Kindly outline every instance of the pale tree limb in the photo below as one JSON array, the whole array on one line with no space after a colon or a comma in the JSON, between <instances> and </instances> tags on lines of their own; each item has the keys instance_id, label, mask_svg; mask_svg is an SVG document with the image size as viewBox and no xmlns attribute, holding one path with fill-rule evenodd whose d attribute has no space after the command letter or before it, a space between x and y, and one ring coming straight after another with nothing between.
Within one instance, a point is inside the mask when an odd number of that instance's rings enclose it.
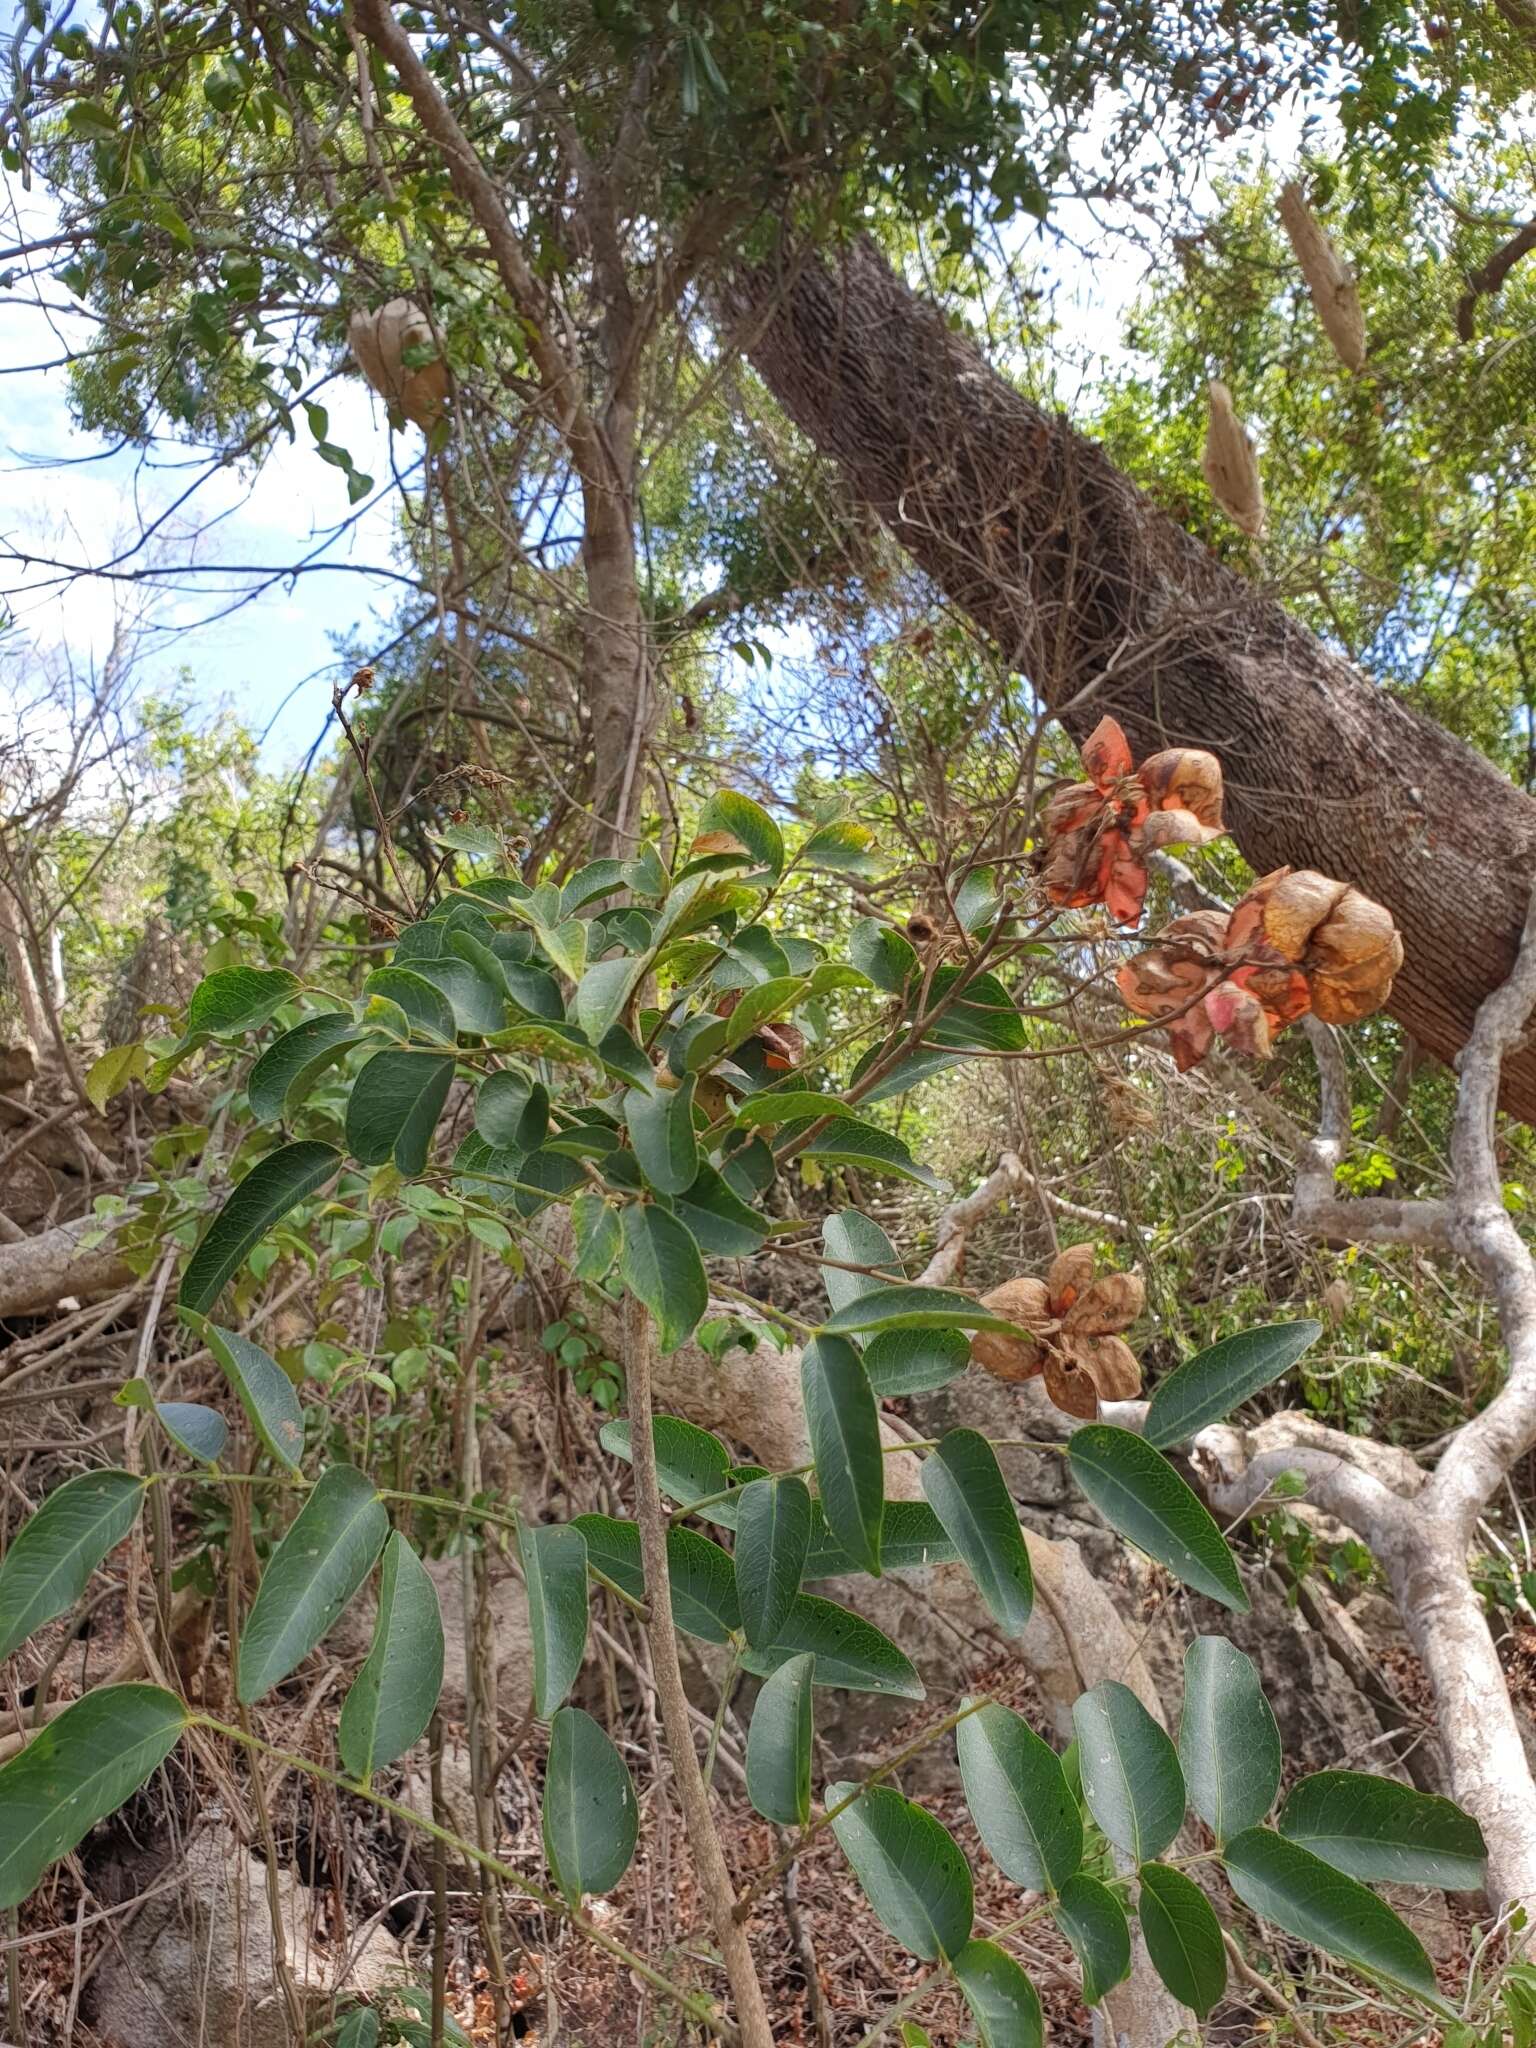
<instances>
[{"instance_id":1,"label":"pale tree limb","mask_svg":"<svg viewBox=\"0 0 1536 2048\"><path fill-rule=\"evenodd\" d=\"M1533 893L1517 960L1506 982L1483 1001L1458 1064L1459 1092L1452 1133L1450 1201L1393 1203L1337 1197L1332 1180L1350 1127L1342 1056L1323 1026L1312 1032L1322 1079L1323 1126L1298 1174L1294 1217L1301 1229L1339 1241L1414 1244L1458 1253L1478 1272L1493 1299L1510 1365L1503 1387L1481 1412L1453 1432L1432 1473L1422 1474L1406 1455L1289 1414L1272 1418L1253 1431L1209 1428L1196 1438L1191 1453L1213 1501L1225 1513L1244 1514L1286 1469L1304 1474L1309 1500L1348 1524L1376 1554L1433 1692L1452 1796L1480 1823L1489 1848L1488 1888L1495 1905L1536 1908L1536 1789L1500 1660L1466 1562L1479 1517L1519 1460L1536 1444L1536 1265L1504 1206L1496 1146L1496 1107L1503 1060L1523 1044L1536 997L1536 899Z\"/></svg>"},{"instance_id":2,"label":"pale tree limb","mask_svg":"<svg viewBox=\"0 0 1536 2048\"><path fill-rule=\"evenodd\" d=\"M85 1247L80 1240L103 1227L95 1216L77 1219L18 1242L0 1245L0 1317L54 1310L66 1299L86 1296L130 1284L135 1275L109 1242Z\"/></svg>"}]
</instances>

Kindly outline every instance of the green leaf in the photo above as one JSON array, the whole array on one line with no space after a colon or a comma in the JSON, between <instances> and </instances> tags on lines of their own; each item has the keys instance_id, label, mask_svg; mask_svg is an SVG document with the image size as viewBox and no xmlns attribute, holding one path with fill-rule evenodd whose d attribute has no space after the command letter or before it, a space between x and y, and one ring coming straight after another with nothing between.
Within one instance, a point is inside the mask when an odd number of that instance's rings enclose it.
<instances>
[{"instance_id":1,"label":"green leaf","mask_svg":"<svg viewBox=\"0 0 1536 2048\"><path fill-rule=\"evenodd\" d=\"M726 835L755 865L767 869L776 877L782 870L785 856L783 840L779 827L761 806L737 792L727 790L718 792L709 799L700 814L694 845L695 855L700 851L699 841L713 835ZM705 858L732 850L724 846L708 846L701 849Z\"/></svg>"},{"instance_id":2,"label":"green leaf","mask_svg":"<svg viewBox=\"0 0 1536 2048\"><path fill-rule=\"evenodd\" d=\"M621 1237L620 1218L615 1208L594 1192L577 1195L570 1206L576 1257L573 1269L576 1279L600 1284L606 1279L619 1253Z\"/></svg>"},{"instance_id":3,"label":"green leaf","mask_svg":"<svg viewBox=\"0 0 1536 2048\"><path fill-rule=\"evenodd\" d=\"M747 1128L825 1117L850 1117L856 1114L840 1097L802 1090L773 1091L766 1090L748 1098L737 1111L734 1120L735 1126Z\"/></svg>"},{"instance_id":4,"label":"green leaf","mask_svg":"<svg viewBox=\"0 0 1536 2048\"><path fill-rule=\"evenodd\" d=\"M587 968L576 989L572 1006L574 1018L592 1045L597 1046L620 1020L648 962L644 953L601 961Z\"/></svg>"},{"instance_id":5,"label":"green leaf","mask_svg":"<svg viewBox=\"0 0 1536 2048\"><path fill-rule=\"evenodd\" d=\"M491 1073L477 1090L474 1113L476 1130L494 1149L523 1152L542 1143L549 1133L549 1090L513 1068Z\"/></svg>"},{"instance_id":6,"label":"green leaf","mask_svg":"<svg viewBox=\"0 0 1536 2048\"><path fill-rule=\"evenodd\" d=\"M1289 1792L1277 1820L1278 1830L1337 1869L1364 1881L1427 1885L1449 1890L1477 1890L1485 1884L1487 1848L1478 1822L1451 1801L1376 1775L1331 1769L1303 1778Z\"/></svg>"},{"instance_id":7,"label":"green leaf","mask_svg":"<svg viewBox=\"0 0 1536 2048\"><path fill-rule=\"evenodd\" d=\"M1190 1803L1211 1828L1218 1843L1259 1823L1268 1812L1279 1789L1283 1751L1277 1725L1252 1661L1225 1638L1203 1635L1190 1644L1184 1659L1184 1697L1177 1743Z\"/></svg>"},{"instance_id":8,"label":"green leaf","mask_svg":"<svg viewBox=\"0 0 1536 2048\"><path fill-rule=\"evenodd\" d=\"M1432 1964L1417 1936L1373 1893L1299 1844L1262 1827L1242 1832L1226 1845L1222 1859L1234 1891L1251 1909L1286 1932L1358 1968L1405 1987L1439 2011L1444 2011Z\"/></svg>"},{"instance_id":9,"label":"green leaf","mask_svg":"<svg viewBox=\"0 0 1536 2048\"><path fill-rule=\"evenodd\" d=\"M1076 1955L1082 1974L1082 1994L1085 2005L1095 2005L1130 1974L1132 1955L1129 1926L1124 1911L1112 1892L1097 1880L1078 1872L1066 1880L1052 1906L1053 1917Z\"/></svg>"},{"instance_id":10,"label":"green leaf","mask_svg":"<svg viewBox=\"0 0 1536 2048\"><path fill-rule=\"evenodd\" d=\"M205 1464L215 1465L222 1456L229 1440L228 1424L217 1411L199 1403L155 1402L153 1408L156 1418L174 1443L191 1457Z\"/></svg>"},{"instance_id":11,"label":"green leaf","mask_svg":"<svg viewBox=\"0 0 1536 2048\"><path fill-rule=\"evenodd\" d=\"M304 1415L293 1385L275 1361L262 1349L238 1334L208 1323L204 1331L211 1352L229 1380L258 1439L280 1465L297 1474L304 1446Z\"/></svg>"},{"instance_id":12,"label":"green leaf","mask_svg":"<svg viewBox=\"0 0 1536 2048\"><path fill-rule=\"evenodd\" d=\"M581 1709L565 1705L553 1717L544 1784L543 1836L546 1859L556 1886L574 1908L584 1895L604 1895L616 1886L631 1862L638 1837L638 1809L632 1780L623 1759L600 1725Z\"/></svg>"},{"instance_id":13,"label":"green leaf","mask_svg":"<svg viewBox=\"0 0 1536 2048\"><path fill-rule=\"evenodd\" d=\"M357 2006L342 2018L332 2039L331 2048L378 2048L380 2037L380 2023L377 2015L370 2006Z\"/></svg>"},{"instance_id":14,"label":"green leaf","mask_svg":"<svg viewBox=\"0 0 1536 2048\"><path fill-rule=\"evenodd\" d=\"M732 1459L719 1437L680 1418L659 1415L653 1418L652 1437L660 1489L682 1507L724 1492L728 1486ZM630 1423L619 1417L604 1423L598 1437L603 1448L628 1462L632 1462Z\"/></svg>"},{"instance_id":15,"label":"green leaf","mask_svg":"<svg viewBox=\"0 0 1536 2048\"><path fill-rule=\"evenodd\" d=\"M147 1480L122 1470L110 1469L81 1474L56 1487L22 1526L0 1562L0 1662L45 1623L70 1609L83 1595L94 1571L133 1528L145 1495Z\"/></svg>"},{"instance_id":16,"label":"green leaf","mask_svg":"<svg viewBox=\"0 0 1536 2048\"><path fill-rule=\"evenodd\" d=\"M667 1531L667 1552L672 1611L677 1628L701 1640L724 1645L742 1625L732 1557L722 1547L695 1530L674 1524ZM571 1526L579 1530L587 1542L588 1564L637 1600L648 1597L638 1528L634 1522L598 1514L576 1516Z\"/></svg>"},{"instance_id":17,"label":"green leaf","mask_svg":"<svg viewBox=\"0 0 1536 2048\"><path fill-rule=\"evenodd\" d=\"M797 856L797 864L866 879L876 879L884 866L873 852L876 836L872 828L849 819L835 821L817 829L804 841Z\"/></svg>"},{"instance_id":18,"label":"green leaf","mask_svg":"<svg viewBox=\"0 0 1536 2048\"><path fill-rule=\"evenodd\" d=\"M893 1570L920 1568L959 1560L959 1553L931 1507L923 1501L886 1500L882 1521L881 1538L882 1575ZM802 1575L805 1581L843 1574L859 1568L831 1533L819 1503L813 1501L811 1544Z\"/></svg>"},{"instance_id":19,"label":"green leaf","mask_svg":"<svg viewBox=\"0 0 1536 2048\"><path fill-rule=\"evenodd\" d=\"M751 1256L760 1249L769 1231L766 1219L744 1201L715 1168L704 1162L691 1185L674 1203L675 1212L703 1250L715 1256Z\"/></svg>"},{"instance_id":20,"label":"green leaf","mask_svg":"<svg viewBox=\"0 0 1536 2048\"><path fill-rule=\"evenodd\" d=\"M823 1279L832 1311L839 1311L888 1284L880 1275L887 1272L893 1282L904 1282L903 1268L893 1245L881 1226L854 1208L831 1213L823 1222L822 1233L825 1257L839 1263L822 1267ZM874 1268L873 1272L847 1271L849 1266Z\"/></svg>"},{"instance_id":21,"label":"green leaf","mask_svg":"<svg viewBox=\"0 0 1536 2048\"><path fill-rule=\"evenodd\" d=\"M88 1099L99 1114L104 1112L109 1101L135 1078L143 1079L149 1071L149 1057L142 1044L132 1043L110 1048L92 1064L85 1078L85 1089Z\"/></svg>"},{"instance_id":22,"label":"green leaf","mask_svg":"<svg viewBox=\"0 0 1536 2048\"><path fill-rule=\"evenodd\" d=\"M681 1195L690 1188L698 1175L699 1157L693 1119L694 1077L690 1076L674 1088L630 1089L624 1097L624 1114L635 1155L649 1184L662 1194Z\"/></svg>"},{"instance_id":23,"label":"green leaf","mask_svg":"<svg viewBox=\"0 0 1536 2048\"><path fill-rule=\"evenodd\" d=\"M174 1748L186 1724L186 1711L171 1693L150 1685L122 1684L90 1691L30 1738L25 1749L0 1770L0 1910L18 1906L33 1891L49 1865L73 1849L96 1822L117 1810L140 1788Z\"/></svg>"},{"instance_id":24,"label":"green leaf","mask_svg":"<svg viewBox=\"0 0 1536 2048\"><path fill-rule=\"evenodd\" d=\"M1024 1890L1055 1892L1078 1870L1084 1849L1081 1815L1058 1756L1015 1711L991 1702L970 1713L956 1728L957 1750L966 1801L988 1853L1005 1875Z\"/></svg>"},{"instance_id":25,"label":"green leaf","mask_svg":"<svg viewBox=\"0 0 1536 2048\"><path fill-rule=\"evenodd\" d=\"M1006 1636L1022 1634L1033 1606L1033 1583L1031 1567L1016 1508L990 1442L976 1430L964 1428L949 1431L921 1465L923 1490L974 1579L990 1614Z\"/></svg>"},{"instance_id":26,"label":"green leaf","mask_svg":"<svg viewBox=\"0 0 1536 2048\"><path fill-rule=\"evenodd\" d=\"M868 1167L878 1172L891 1172L938 1191L942 1184L932 1170L915 1161L905 1143L892 1133L853 1117L833 1121L809 1143L802 1155L827 1164L837 1163Z\"/></svg>"},{"instance_id":27,"label":"green leaf","mask_svg":"<svg viewBox=\"0 0 1536 2048\"><path fill-rule=\"evenodd\" d=\"M832 1535L860 1568L877 1577L880 1572L880 1546L884 1491L884 1461L876 1403L858 1351L844 1339L819 1335L806 1346L800 1363L803 1404L821 1505Z\"/></svg>"},{"instance_id":28,"label":"green leaf","mask_svg":"<svg viewBox=\"0 0 1536 2048\"><path fill-rule=\"evenodd\" d=\"M361 1782L404 1754L426 1730L442 1688L444 1669L444 1635L438 1596L429 1573L402 1534L395 1531L384 1547L377 1615L372 1646L343 1703L338 1726L338 1748L346 1769Z\"/></svg>"},{"instance_id":29,"label":"green leaf","mask_svg":"<svg viewBox=\"0 0 1536 2048\"><path fill-rule=\"evenodd\" d=\"M332 1179L341 1163L341 1154L332 1146L309 1141L287 1145L261 1159L235 1188L205 1230L182 1276L178 1297L180 1307L205 1314L262 1237L307 1196Z\"/></svg>"},{"instance_id":30,"label":"green leaf","mask_svg":"<svg viewBox=\"0 0 1536 2048\"><path fill-rule=\"evenodd\" d=\"M994 920L1000 908L995 875L991 869L979 868L971 871L962 882L953 899L954 908L962 929L968 933L976 933Z\"/></svg>"},{"instance_id":31,"label":"green leaf","mask_svg":"<svg viewBox=\"0 0 1536 2048\"><path fill-rule=\"evenodd\" d=\"M349 1013L328 1013L307 1018L277 1039L257 1060L247 1080L247 1094L252 1114L259 1122L274 1122L291 1113L307 1095L321 1074L364 1036Z\"/></svg>"},{"instance_id":32,"label":"green leaf","mask_svg":"<svg viewBox=\"0 0 1536 2048\"><path fill-rule=\"evenodd\" d=\"M286 969L258 969L236 966L220 969L202 980L192 994L187 1013L187 1033L215 1037L243 1034L259 1027L300 987L299 979Z\"/></svg>"},{"instance_id":33,"label":"green leaf","mask_svg":"<svg viewBox=\"0 0 1536 2048\"><path fill-rule=\"evenodd\" d=\"M543 1525L520 1528L519 1539L526 1584L533 1655L533 1690L535 1713L547 1720L571 1690L584 1659L588 1635L587 1542L581 1529L573 1525Z\"/></svg>"},{"instance_id":34,"label":"green leaf","mask_svg":"<svg viewBox=\"0 0 1536 2048\"><path fill-rule=\"evenodd\" d=\"M1221 1926L1207 1897L1195 1882L1178 1870L1156 1863L1145 1863L1140 1868L1139 1920L1149 1956L1158 1974L1172 1996L1203 2020L1225 1994L1227 1969Z\"/></svg>"},{"instance_id":35,"label":"green leaf","mask_svg":"<svg viewBox=\"0 0 1536 2048\"><path fill-rule=\"evenodd\" d=\"M744 1630L749 1643L760 1648L774 1643L797 1595L808 1551L812 1524L812 1502L805 1483L796 1477L772 1477L753 1481L744 1488L736 1505L735 1575Z\"/></svg>"},{"instance_id":36,"label":"green leaf","mask_svg":"<svg viewBox=\"0 0 1536 2048\"><path fill-rule=\"evenodd\" d=\"M804 1827L810 1818L812 1764L814 1655L806 1652L789 1657L763 1684L753 1709L746 1751L746 1777L749 1800L759 1813L781 1825Z\"/></svg>"},{"instance_id":37,"label":"green leaf","mask_svg":"<svg viewBox=\"0 0 1536 2048\"><path fill-rule=\"evenodd\" d=\"M960 1291L930 1286L905 1284L891 1287L875 1286L834 1311L822 1328L834 1332L861 1331L881 1328L997 1330L1020 1335L1028 1334L1017 1325L983 1306L976 1298Z\"/></svg>"},{"instance_id":38,"label":"green leaf","mask_svg":"<svg viewBox=\"0 0 1536 2048\"><path fill-rule=\"evenodd\" d=\"M626 868L631 865L615 858L600 858L587 863L563 885L561 892L561 908L565 917L573 916L587 904L613 893L626 884Z\"/></svg>"},{"instance_id":39,"label":"green leaf","mask_svg":"<svg viewBox=\"0 0 1536 2048\"><path fill-rule=\"evenodd\" d=\"M1185 1816L1186 1793L1178 1756L1172 1741L1129 1688L1115 1681L1103 1681L1075 1701L1073 1712L1084 1795L1092 1815L1107 1838L1142 1863L1160 1854L1176 1836Z\"/></svg>"},{"instance_id":40,"label":"green leaf","mask_svg":"<svg viewBox=\"0 0 1536 2048\"><path fill-rule=\"evenodd\" d=\"M427 980L445 996L451 1008L456 1031L487 1037L501 1030L506 1023L507 991L505 976L499 970L493 979L490 971L454 953L431 957L410 956L410 970ZM462 934L452 934L450 942L464 938Z\"/></svg>"},{"instance_id":41,"label":"green leaf","mask_svg":"<svg viewBox=\"0 0 1536 2048\"><path fill-rule=\"evenodd\" d=\"M1249 1611L1236 1561L1208 1511L1163 1457L1137 1435L1102 1423L1076 1430L1069 1443L1069 1462L1078 1485L1111 1526L1184 1583L1239 1613Z\"/></svg>"},{"instance_id":42,"label":"green leaf","mask_svg":"<svg viewBox=\"0 0 1536 2048\"><path fill-rule=\"evenodd\" d=\"M628 1205L622 1213L620 1271L624 1284L650 1311L656 1322L661 1352L665 1355L677 1350L689 1338L708 1307L708 1284L697 1242L681 1222L652 1203Z\"/></svg>"},{"instance_id":43,"label":"green leaf","mask_svg":"<svg viewBox=\"0 0 1536 2048\"><path fill-rule=\"evenodd\" d=\"M1038 1995L1024 1970L995 1943L979 1939L970 1941L953 1960L953 1971L981 2033L981 2048L1042 2048L1044 2037L1043 2015Z\"/></svg>"},{"instance_id":44,"label":"green leaf","mask_svg":"<svg viewBox=\"0 0 1536 2048\"><path fill-rule=\"evenodd\" d=\"M879 1400L897 1399L943 1387L966 1371L970 1362L970 1342L963 1332L951 1329L917 1329L897 1327L874 1334L864 1348L863 1359L872 1388Z\"/></svg>"},{"instance_id":45,"label":"green leaf","mask_svg":"<svg viewBox=\"0 0 1536 2048\"><path fill-rule=\"evenodd\" d=\"M866 918L855 923L850 932L848 944L849 960L879 989L888 994L899 994L919 975L920 967L917 954L905 936L894 926L872 918Z\"/></svg>"},{"instance_id":46,"label":"green leaf","mask_svg":"<svg viewBox=\"0 0 1536 2048\"><path fill-rule=\"evenodd\" d=\"M743 1045L764 1025L780 1017L802 999L809 985L804 976L778 975L747 988L726 1021L725 1049L731 1050Z\"/></svg>"},{"instance_id":47,"label":"green leaf","mask_svg":"<svg viewBox=\"0 0 1536 2048\"><path fill-rule=\"evenodd\" d=\"M743 1669L758 1676L769 1676L795 1654L808 1651L815 1654L815 1684L917 1700L925 1698L925 1689L909 1659L888 1637L861 1617L820 1596L798 1594L774 1644L766 1649L745 1648L739 1660Z\"/></svg>"},{"instance_id":48,"label":"green leaf","mask_svg":"<svg viewBox=\"0 0 1536 2048\"><path fill-rule=\"evenodd\" d=\"M1024 1020L1013 998L993 974L983 973L970 977L962 994L955 998L941 1014L924 1026L924 1040L932 1045L978 1051L1017 1051L1027 1048L1028 1039ZM958 966L942 967L934 974L926 1004L930 1012L939 1006L969 968Z\"/></svg>"},{"instance_id":49,"label":"green leaf","mask_svg":"<svg viewBox=\"0 0 1536 2048\"><path fill-rule=\"evenodd\" d=\"M867 1108L908 1092L925 1081L962 1063L965 1056L961 1053L922 1048L905 1056L881 1079L862 1091L860 1105ZM853 1081L859 1081L867 1067L876 1064L882 1049L876 1045L855 1070Z\"/></svg>"},{"instance_id":50,"label":"green leaf","mask_svg":"<svg viewBox=\"0 0 1536 2048\"><path fill-rule=\"evenodd\" d=\"M578 918L564 918L551 924L538 923L535 928L541 948L555 967L572 981L579 983L584 975L590 926L586 921Z\"/></svg>"},{"instance_id":51,"label":"green leaf","mask_svg":"<svg viewBox=\"0 0 1536 2048\"><path fill-rule=\"evenodd\" d=\"M325 1470L269 1560L239 1643L237 1696L243 1704L253 1704L284 1679L325 1636L368 1576L388 1534L388 1516L371 1479L355 1468L341 1463Z\"/></svg>"},{"instance_id":52,"label":"green leaf","mask_svg":"<svg viewBox=\"0 0 1536 2048\"><path fill-rule=\"evenodd\" d=\"M455 1028L452 1008L442 991L422 974L402 966L390 966L373 972L366 977L363 987L365 996L391 1001L401 1009L413 1031L449 1044L455 1041Z\"/></svg>"},{"instance_id":53,"label":"green leaf","mask_svg":"<svg viewBox=\"0 0 1536 2048\"><path fill-rule=\"evenodd\" d=\"M1323 1333L1320 1322L1304 1320L1264 1326L1223 1339L1184 1363L1160 1382L1153 1393L1144 1427L1145 1441L1160 1449L1185 1441L1209 1424L1221 1420L1252 1395L1287 1372Z\"/></svg>"},{"instance_id":54,"label":"green leaf","mask_svg":"<svg viewBox=\"0 0 1536 2048\"><path fill-rule=\"evenodd\" d=\"M409 1179L425 1170L433 1135L454 1074L454 1056L389 1048L373 1055L358 1073L349 1098L345 1126L347 1148L360 1164L371 1166L392 1162Z\"/></svg>"},{"instance_id":55,"label":"green leaf","mask_svg":"<svg viewBox=\"0 0 1536 2048\"><path fill-rule=\"evenodd\" d=\"M972 1875L957 1842L931 1814L890 1787L871 1786L829 1823L878 1919L893 1937L926 1961L958 1956L970 1937L973 1913ZM829 1811L858 1792L858 1785L845 1782L827 1786L825 1802Z\"/></svg>"}]
</instances>

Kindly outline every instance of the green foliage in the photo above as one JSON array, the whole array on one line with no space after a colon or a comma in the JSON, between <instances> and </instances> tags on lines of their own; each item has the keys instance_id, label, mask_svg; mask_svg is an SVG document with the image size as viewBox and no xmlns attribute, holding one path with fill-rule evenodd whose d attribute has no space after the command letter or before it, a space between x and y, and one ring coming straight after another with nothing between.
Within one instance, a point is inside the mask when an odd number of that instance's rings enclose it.
<instances>
[{"instance_id":1,"label":"green foliage","mask_svg":"<svg viewBox=\"0 0 1536 2048\"><path fill-rule=\"evenodd\" d=\"M545 1776L543 1836L546 1859L556 1885L573 1906L585 1895L608 1893L616 1886L632 1859L638 1837L638 1807L628 1767L602 1728L583 1709L562 1705L553 1717Z\"/></svg>"},{"instance_id":2,"label":"green foliage","mask_svg":"<svg viewBox=\"0 0 1536 2048\"><path fill-rule=\"evenodd\" d=\"M7 1656L45 1623L72 1607L82 1596L93 1572L133 1527L142 1506L147 1482L126 1471L109 1470L82 1474L59 1485L23 1527L0 1562L0 1659Z\"/></svg>"},{"instance_id":3,"label":"green foliage","mask_svg":"<svg viewBox=\"0 0 1536 2048\"><path fill-rule=\"evenodd\" d=\"M444 1637L438 1597L430 1575L403 1536L395 1530L384 1547L373 1644L346 1697L338 1720L337 1747L347 1770L360 1781L401 1756L422 1735L436 1707L444 1674Z\"/></svg>"}]
</instances>

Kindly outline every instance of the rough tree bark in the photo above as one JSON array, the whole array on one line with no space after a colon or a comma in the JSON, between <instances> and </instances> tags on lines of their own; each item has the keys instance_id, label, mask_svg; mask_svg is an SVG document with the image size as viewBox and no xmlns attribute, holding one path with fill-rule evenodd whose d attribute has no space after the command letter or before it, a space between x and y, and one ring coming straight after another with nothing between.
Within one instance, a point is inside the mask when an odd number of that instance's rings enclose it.
<instances>
[{"instance_id":1,"label":"rough tree bark","mask_svg":"<svg viewBox=\"0 0 1536 2048\"><path fill-rule=\"evenodd\" d=\"M751 360L781 404L947 596L972 616L1078 740L1111 709L1139 754L1180 741L1213 748L1224 760L1233 837L1256 869L1307 865L1358 885L1393 909L1407 953L1389 1008L1419 1042L1448 1062L1466 1041L1480 1002L1509 975L1522 925L1536 839L1536 806L1477 753L1377 688L1162 514L1092 443L1010 386L865 244L850 247L835 270L814 258L736 278L727 301ZM1513 1113L1536 1121L1536 1044L1506 1058L1502 1101Z\"/></svg>"}]
</instances>

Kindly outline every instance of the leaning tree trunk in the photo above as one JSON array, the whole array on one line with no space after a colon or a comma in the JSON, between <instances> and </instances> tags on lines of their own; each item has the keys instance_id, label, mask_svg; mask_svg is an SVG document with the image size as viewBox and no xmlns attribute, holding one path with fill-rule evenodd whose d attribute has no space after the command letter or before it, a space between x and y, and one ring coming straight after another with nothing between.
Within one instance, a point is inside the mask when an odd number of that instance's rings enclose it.
<instances>
[{"instance_id":1,"label":"leaning tree trunk","mask_svg":"<svg viewBox=\"0 0 1536 2048\"><path fill-rule=\"evenodd\" d=\"M1529 895L1536 807L1476 752L1380 690L1162 514L1088 439L1017 392L897 277L870 243L850 247L835 270L814 259L737 278L729 301L752 361L788 414L845 475L932 580L985 630L1077 739L1112 709L1139 755L1170 743L1199 743L1222 755L1234 839L1256 869L1305 865L1357 884L1392 908L1407 954L1389 1009L1419 1043L1449 1062L1463 1046L1480 1002L1509 975ZM1515 1114L1536 1121L1536 1043L1508 1059L1502 1101Z\"/></svg>"}]
</instances>

